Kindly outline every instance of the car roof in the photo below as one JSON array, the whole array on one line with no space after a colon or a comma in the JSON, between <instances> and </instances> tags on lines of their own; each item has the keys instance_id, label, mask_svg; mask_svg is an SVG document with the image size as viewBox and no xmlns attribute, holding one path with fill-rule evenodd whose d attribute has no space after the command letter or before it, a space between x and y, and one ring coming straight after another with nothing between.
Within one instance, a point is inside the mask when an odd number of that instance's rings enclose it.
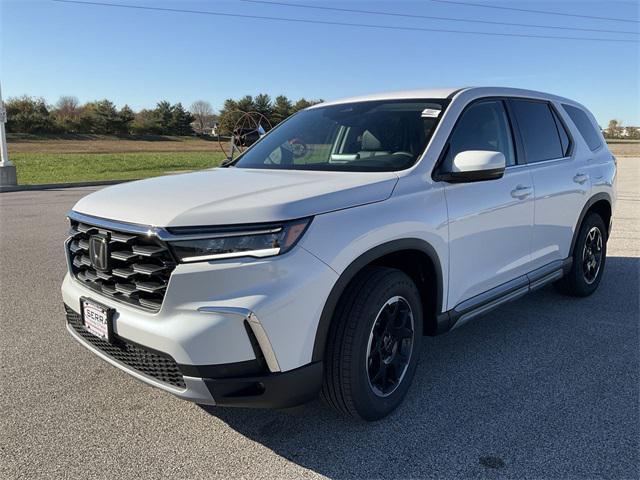
<instances>
[{"instance_id":1,"label":"car roof","mask_svg":"<svg viewBox=\"0 0 640 480\"><path fill-rule=\"evenodd\" d=\"M309 108L314 108L349 103L380 100L421 99L450 99L463 92L470 93L480 96L516 96L547 99L575 104L576 102L562 97L537 91L504 87L447 87L445 88L421 89L387 92L344 98L315 105Z\"/></svg>"},{"instance_id":2,"label":"car roof","mask_svg":"<svg viewBox=\"0 0 640 480\"><path fill-rule=\"evenodd\" d=\"M338 104L351 103L378 100L413 99L445 99L462 89L458 88L450 87L448 88L421 89L387 92L377 93L366 95L343 98L318 104L324 106Z\"/></svg>"}]
</instances>

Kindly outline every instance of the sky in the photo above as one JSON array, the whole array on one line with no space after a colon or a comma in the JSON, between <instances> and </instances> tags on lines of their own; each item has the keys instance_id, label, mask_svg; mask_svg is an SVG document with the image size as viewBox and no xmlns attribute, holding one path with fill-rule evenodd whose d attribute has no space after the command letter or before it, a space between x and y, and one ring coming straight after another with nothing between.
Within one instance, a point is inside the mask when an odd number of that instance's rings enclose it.
<instances>
[{"instance_id":1,"label":"sky","mask_svg":"<svg viewBox=\"0 0 640 480\"><path fill-rule=\"evenodd\" d=\"M0 0L0 80L3 98L32 94L54 104L61 95L74 95L82 102L106 98L120 106L127 104L135 109L153 107L160 99L187 106L202 98L219 110L225 99L264 93L325 100L384 91L447 86L495 85L534 89L569 97L589 107L603 127L614 117L626 125L640 125L640 5L639 1L530 1L458 0L462 2L633 20L624 22L503 10L429 0L399 1L329 1L281 0L286 3L389 12L414 16L410 18L308 9L230 0L187 1L101 0L97 2L348 23L362 23L405 27L634 40L630 43L475 35L448 32L414 31L289 22L64 3L47 0ZM591 32L519 27L512 23L523 23L635 32L631 34ZM423 15L506 22L510 25L490 25L415 18Z\"/></svg>"}]
</instances>

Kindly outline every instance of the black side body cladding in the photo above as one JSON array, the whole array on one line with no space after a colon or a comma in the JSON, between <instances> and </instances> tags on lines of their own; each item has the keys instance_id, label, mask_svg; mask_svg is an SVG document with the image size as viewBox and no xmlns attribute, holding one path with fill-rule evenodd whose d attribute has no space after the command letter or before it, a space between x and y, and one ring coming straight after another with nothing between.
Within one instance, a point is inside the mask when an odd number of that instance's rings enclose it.
<instances>
[{"instance_id":1,"label":"black side body cladding","mask_svg":"<svg viewBox=\"0 0 640 480\"><path fill-rule=\"evenodd\" d=\"M226 406L260 408L287 408L305 403L317 397L321 387L323 376L323 367L322 362L314 362L290 371L252 377L230 378L220 378L216 379L204 378L204 382L218 406Z\"/></svg>"},{"instance_id":2,"label":"black side body cladding","mask_svg":"<svg viewBox=\"0 0 640 480\"><path fill-rule=\"evenodd\" d=\"M205 378L224 378L250 376L260 375L266 372L266 368L263 368L259 361L254 359L246 361L215 365L196 365L178 364L178 368L183 375L192 377Z\"/></svg>"},{"instance_id":3,"label":"black side body cladding","mask_svg":"<svg viewBox=\"0 0 640 480\"><path fill-rule=\"evenodd\" d=\"M571 244L570 252L573 252L575 245L577 241L577 236L579 232L581 225L587 213L593 205L600 201L606 201L609 205L610 209L612 204L611 198L609 194L604 192L599 192L591 197L586 203L581 212L577 222L574 229L574 232ZM610 225L605 225L607 228L607 240L608 238Z\"/></svg>"},{"instance_id":4,"label":"black side body cladding","mask_svg":"<svg viewBox=\"0 0 640 480\"><path fill-rule=\"evenodd\" d=\"M425 241L420 239L400 239L380 245L365 253L350 264L341 275L331 291L322 312L316 333L312 357L313 362L323 360L328 333L336 306L346 287L359 271L365 266L389 254L406 250L415 250L425 253L433 263L436 274L437 297L436 302L436 312L440 312L442 308L443 289L442 270L438 257L433 247ZM440 315L436 319L440 321ZM439 324L436 330L440 330Z\"/></svg>"},{"instance_id":5,"label":"black side body cladding","mask_svg":"<svg viewBox=\"0 0 640 480\"><path fill-rule=\"evenodd\" d=\"M476 317L481 315L503 304L521 297L528 293L560 279L571 269L572 257L562 260L558 260L503 284L476 296L464 301L451 310L442 314L447 320L443 319L442 323L448 322L448 327L444 331L457 327Z\"/></svg>"}]
</instances>

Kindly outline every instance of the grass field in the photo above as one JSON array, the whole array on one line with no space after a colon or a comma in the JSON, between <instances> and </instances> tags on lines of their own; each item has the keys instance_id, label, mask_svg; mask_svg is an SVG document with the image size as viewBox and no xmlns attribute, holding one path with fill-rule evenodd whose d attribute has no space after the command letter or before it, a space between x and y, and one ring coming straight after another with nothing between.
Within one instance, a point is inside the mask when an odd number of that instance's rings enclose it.
<instances>
[{"instance_id":1,"label":"grass field","mask_svg":"<svg viewBox=\"0 0 640 480\"><path fill-rule=\"evenodd\" d=\"M10 134L8 140L9 157L17 165L18 181L20 185L103 180L119 180L144 178L170 173L216 167L225 157L216 140L191 137L146 136L125 138L91 135L40 136ZM628 156L640 156L640 141L628 140L614 140L609 142L609 147L614 155L621 157Z\"/></svg>"},{"instance_id":2,"label":"grass field","mask_svg":"<svg viewBox=\"0 0 640 480\"><path fill-rule=\"evenodd\" d=\"M609 148L614 155L620 157L640 157L640 140L610 140L607 142Z\"/></svg>"},{"instance_id":3,"label":"grass field","mask_svg":"<svg viewBox=\"0 0 640 480\"><path fill-rule=\"evenodd\" d=\"M125 138L91 135L37 136L33 135L12 134L8 135L8 148L10 157L17 167L19 184L36 184L104 180L118 180L143 178L178 172L215 167L223 160L224 156L217 141L194 137L145 136Z\"/></svg>"},{"instance_id":4,"label":"grass field","mask_svg":"<svg viewBox=\"0 0 640 480\"><path fill-rule=\"evenodd\" d=\"M194 170L215 167L223 160L224 154L218 151L214 152L199 152L143 152L105 153L14 153L10 157L17 167L19 184L38 184L101 180L137 179L161 175L169 173Z\"/></svg>"}]
</instances>

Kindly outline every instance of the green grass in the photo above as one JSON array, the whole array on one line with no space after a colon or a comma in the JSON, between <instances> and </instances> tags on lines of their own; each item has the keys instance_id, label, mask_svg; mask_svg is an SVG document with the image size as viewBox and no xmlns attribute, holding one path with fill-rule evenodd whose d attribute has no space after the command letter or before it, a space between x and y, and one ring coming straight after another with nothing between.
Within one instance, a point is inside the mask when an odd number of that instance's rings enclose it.
<instances>
[{"instance_id":1,"label":"green grass","mask_svg":"<svg viewBox=\"0 0 640 480\"><path fill-rule=\"evenodd\" d=\"M11 157L17 168L19 185L32 184L57 183L102 180L113 180L136 179L156 176L171 172L205 169L217 166L224 158L224 154L217 152L137 152L133 153L114 153L104 154L82 153L14 153Z\"/></svg>"}]
</instances>

